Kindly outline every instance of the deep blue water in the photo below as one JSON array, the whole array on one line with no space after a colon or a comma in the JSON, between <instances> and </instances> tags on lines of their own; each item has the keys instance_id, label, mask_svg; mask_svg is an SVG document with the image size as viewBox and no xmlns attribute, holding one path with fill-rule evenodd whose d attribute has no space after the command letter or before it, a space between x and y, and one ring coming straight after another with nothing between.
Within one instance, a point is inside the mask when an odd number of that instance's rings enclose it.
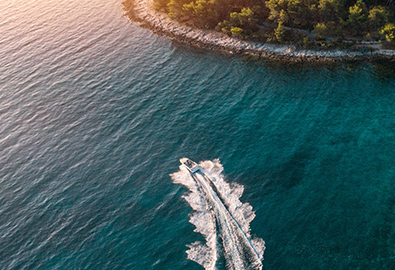
<instances>
[{"instance_id":1,"label":"deep blue water","mask_svg":"<svg viewBox=\"0 0 395 270\"><path fill-rule=\"evenodd\" d=\"M252 233L266 241L264 269L391 269L395 263L395 78L393 67L372 64L344 65L328 67L290 67L253 62L180 46L140 28L123 17L120 0L84 1L4 0L0 5L0 269L203 269L200 265L187 259L186 245L202 238L188 221L191 209L182 197L187 189L172 183L169 174L177 171L180 157L187 156L196 161L220 159L227 181L244 185L245 191L241 201L250 203L256 212L256 219L251 223Z\"/></svg>"}]
</instances>

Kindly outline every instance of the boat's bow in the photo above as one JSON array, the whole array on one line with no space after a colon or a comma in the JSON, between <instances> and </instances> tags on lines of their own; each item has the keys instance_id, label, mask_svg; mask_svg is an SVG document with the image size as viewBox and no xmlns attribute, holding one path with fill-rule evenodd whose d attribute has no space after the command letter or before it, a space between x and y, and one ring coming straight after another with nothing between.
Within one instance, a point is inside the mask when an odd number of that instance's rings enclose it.
<instances>
[{"instance_id":1,"label":"boat's bow","mask_svg":"<svg viewBox=\"0 0 395 270\"><path fill-rule=\"evenodd\" d=\"M187 158L181 158L180 161L180 163L192 173L193 173L197 172L200 168L197 164L197 163Z\"/></svg>"}]
</instances>

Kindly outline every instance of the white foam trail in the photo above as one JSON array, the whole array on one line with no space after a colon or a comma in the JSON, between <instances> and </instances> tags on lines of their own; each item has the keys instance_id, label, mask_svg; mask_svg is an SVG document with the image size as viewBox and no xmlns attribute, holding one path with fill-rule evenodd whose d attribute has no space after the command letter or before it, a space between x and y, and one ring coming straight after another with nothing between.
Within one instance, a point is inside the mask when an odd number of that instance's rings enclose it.
<instances>
[{"instance_id":1,"label":"white foam trail","mask_svg":"<svg viewBox=\"0 0 395 270\"><path fill-rule=\"evenodd\" d=\"M234 183L230 184L225 181L222 174L223 168L218 159L211 161L204 161L199 163L201 170L191 175L187 169L180 165L180 171L171 175L173 182L179 184L186 186L191 192L184 197L194 211L190 217L190 222L195 225L196 229L194 231L202 234L206 240L206 243L195 242L189 245L189 249L187 252L188 259L195 261L201 265L206 269L216 269L216 265L220 256L224 257L227 269L238 270L251 269L255 270L262 269L262 261L265 248L265 242L260 238L256 238L252 239L250 233L250 223L256 215L248 203L241 203L239 199L242 195L244 190L244 186Z\"/></svg>"}]
</instances>

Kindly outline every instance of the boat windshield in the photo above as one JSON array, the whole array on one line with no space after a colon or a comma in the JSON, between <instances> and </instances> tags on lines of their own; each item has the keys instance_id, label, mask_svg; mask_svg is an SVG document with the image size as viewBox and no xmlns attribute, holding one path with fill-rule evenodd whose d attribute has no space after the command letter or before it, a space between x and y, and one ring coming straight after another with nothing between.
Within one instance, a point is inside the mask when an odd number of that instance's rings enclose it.
<instances>
[{"instance_id":1,"label":"boat windshield","mask_svg":"<svg viewBox=\"0 0 395 270\"><path fill-rule=\"evenodd\" d=\"M183 163L190 168L194 167L192 166L194 165L192 161L188 159L188 160L185 161L187 162Z\"/></svg>"}]
</instances>

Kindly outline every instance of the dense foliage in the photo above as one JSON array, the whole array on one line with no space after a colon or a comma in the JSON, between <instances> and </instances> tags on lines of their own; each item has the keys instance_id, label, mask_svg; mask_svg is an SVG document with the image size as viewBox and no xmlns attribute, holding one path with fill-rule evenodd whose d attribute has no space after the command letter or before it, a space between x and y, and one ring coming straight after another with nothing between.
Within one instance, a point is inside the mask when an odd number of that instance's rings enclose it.
<instances>
[{"instance_id":1,"label":"dense foliage","mask_svg":"<svg viewBox=\"0 0 395 270\"><path fill-rule=\"evenodd\" d=\"M362 38L376 40L385 39L389 42L395 42L394 33L394 16L395 4L394 0L355 0L351 1L341 0L154 0L155 8L167 12L169 17L179 21L196 27L221 31L228 35L244 39L268 39L272 41L283 42L295 39L306 45L314 40L324 39L329 40L342 39L346 37L350 39Z\"/></svg>"}]
</instances>

